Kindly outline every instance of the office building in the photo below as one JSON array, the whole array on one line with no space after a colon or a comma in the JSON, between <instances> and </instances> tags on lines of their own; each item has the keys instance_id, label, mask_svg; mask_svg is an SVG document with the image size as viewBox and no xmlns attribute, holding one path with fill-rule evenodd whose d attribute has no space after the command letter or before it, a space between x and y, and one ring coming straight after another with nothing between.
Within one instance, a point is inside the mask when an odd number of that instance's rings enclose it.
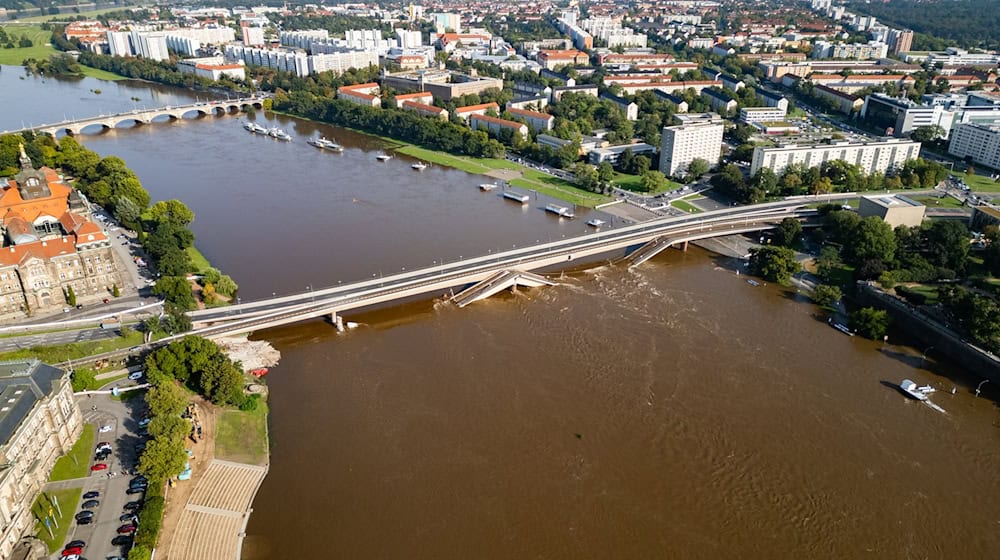
<instances>
[{"instance_id":1,"label":"office building","mask_svg":"<svg viewBox=\"0 0 1000 560\"><path fill-rule=\"evenodd\" d=\"M969 158L976 163L1000 170L1000 125L966 124L958 124L953 127L948 149L950 154L960 158Z\"/></svg>"},{"instance_id":2,"label":"office building","mask_svg":"<svg viewBox=\"0 0 1000 560\"><path fill-rule=\"evenodd\" d=\"M459 14L449 13L433 13L429 15L430 20L434 23L436 33L461 33L461 18Z\"/></svg>"},{"instance_id":3,"label":"office building","mask_svg":"<svg viewBox=\"0 0 1000 560\"><path fill-rule=\"evenodd\" d=\"M740 121L745 123L768 122L774 122L783 121L787 114L786 110L776 107L748 107L740 109Z\"/></svg>"},{"instance_id":4,"label":"office building","mask_svg":"<svg viewBox=\"0 0 1000 560\"><path fill-rule=\"evenodd\" d=\"M662 129L660 164L660 171L669 176L678 176L684 174L692 161L696 159L704 159L711 167L718 163L721 154L724 126L720 115L712 113L694 115L674 115L682 124Z\"/></svg>"},{"instance_id":5,"label":"office building","mask_svg":"<svg viewBox=\"0 0 1000 560\"><path fill-rule=\"evenodd\" d=\"M773 147L758 147L754 149L751 167L751 176L763 168L767 168L780 175L786 167L795 164L803 164L808 167L817 167L828 161L841 160L860 167L865 174L885 173L890 170L901 168L906 162L918 158L920 151L920 143L899 139L890 139L881 141L854 143L847 141L835 141L829 144L804 144Z\"/></svg>"}]
</instances>

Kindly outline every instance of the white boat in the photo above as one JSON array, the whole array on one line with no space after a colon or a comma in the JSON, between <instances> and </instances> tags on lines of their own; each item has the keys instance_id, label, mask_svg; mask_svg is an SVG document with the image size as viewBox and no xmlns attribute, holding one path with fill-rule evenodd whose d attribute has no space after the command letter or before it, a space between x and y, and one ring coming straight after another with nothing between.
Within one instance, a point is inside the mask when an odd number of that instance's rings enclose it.
<instances>
[{"instance_id":1,"label":"white boat","mask_svg":"<svg viewBox=\"0 0 1000 560\"><path fill-rule=\"evenodd\" d=\"M590 219L592 220L587 221L587 225L597 228L598 228L605 224L606 222L602 220L596 218Z\"/></svg>"},{"instance_id":2,"label":"white boat","mask_svg":"<svg viewBox=\"0 0 1000 560\"><path fill-rule=\"evenodd\" d=\"M908 396L916 400L923 401L927 401L927 394L934 392L934 389L929 386L918 387L916 383L908 379L904 379L899 385L899 389Z\"/></svg>"},{"instance_id":3,"label":"white boat","mask_svg":"<svg viewBox=\"0 0 1000 560\"><path fill-rule=\"evenodd\" d=\"M288 134L283 131L280 130L273 136L277 139L283 141L291 141L292 137Z\"/></svg>"},{"instance_id":4,"label":"white boat","mask_svg":"<svg viewBox=\"0 0 1000 560\"><path fill-rule=\"evenodd\" d=\"M383 153L376 156L376 160L377 160L381 162L385 162L389 161L392 157L391 155L385 154Z\"/></svg>"},{"instance_id":5,"label":"white boat","mask_svg":"<svg viewBox=\"0 0 1000 560\"><path fill-rule=\"evenodd\" d=\"M574 213L567 207L563 207L555 204L548 204L545 208L546 212L555 214L561 218L573 219Z\"/></svg>"},{"instance_id":6,"label":"white boat","mask_svg":"<svg viewBox=\"0 0 1000 560\"><path fill-rule=\"evenodd\" d=\"M255 123L249 123L249 122L244 125L244 128L253 133L258 134L265 134L269 131L265 128Z\"/></svg>"},{"instance_id":7,"label":"white boat","mask_svg":"<svg viewBox=\"0 0 1000 560\"><path fill-rule=\"evenodd\" d=\"M752 279L748 279L747 282L749 284L752 286L757 287L760 285L757 281Z\"/></svg>"},{"instance_id":8,"label":"white boat","mask_svg":"<svg viewBox=\"0 0 1000 560\"><path fill-rule=\"evenodd\" d=\"M487 192L490 191L494 190L498 185L494 183L483 183L479 185L480 190Z\"/></svg>"},{"instance_id":9,"label":"white boat","mask_svg":"<svg viewBox=\"0 0 1000 560\"><path fill-rule=\"evenodd\" d=\"M311 139L307 142L317 148L338 152L344 151L343 150L342 146L323 137Z\"/></svg>"},{"instance_id":10,"label":"white boat","mask_svg":"<svg viewBox=\"0 0 1000 560\"><path fill-rule=\"evenodd\" d=\"M245 130L253 132L256 125L255 124L248 121L243 123L243 127Z\"/></svg>"},{"instance_id":11,"label":"white boat","mask_svg":"<svg viewBox=\"0 0 1000 560\"><path fill-rule=\"evenodd\" d=\"M427 166L427 165L421 162L417 162L412 164L411 163L411 168L415 170L420 171L424 170Z\"/></svg>"}]
</instances>

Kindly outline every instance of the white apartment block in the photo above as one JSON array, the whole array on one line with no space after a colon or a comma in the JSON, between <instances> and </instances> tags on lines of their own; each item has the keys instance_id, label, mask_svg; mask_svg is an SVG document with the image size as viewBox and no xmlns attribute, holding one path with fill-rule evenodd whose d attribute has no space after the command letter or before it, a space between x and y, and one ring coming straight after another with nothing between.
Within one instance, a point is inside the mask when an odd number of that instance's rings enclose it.
<instances>
[{"instance_id":1,"label":"white apartment block","mask_svg":"<svg viewBox=\"0 0 1000 560\"><path fill-rule=\"evenodd\" d=\"M379 63L378 54L372 51L348 51L325 54L309 55L302 51L271 49L262 49L242 46L237 44L230 44L225 47L225 57L230 60L241 60L247 65L267 67L282 71L293 73L300 77L326 71L332 71L339 74L351 68L365 68Z\"/></svg>"},{"instance_id":2,"label":"white apartment block","mask_svg":"<svg viewBox=\"0 0 1000 560\"><path fill-rule=\"evenodd\" d=\"M451 13L433 13L429 15L429 19L434 22L437 34L447 32L460 33L462 32L461 23L461 18L459 14Z\"/></svg>"},{"instance_id":3,"label":"white apartment block","mask_svg":"<svg viewBox=\"0 0 1000 560\"><path fill-rule=\"evenodd\" d=\"M247 26L245 27L241 27L243 44L247 46L263 46L265 43L264 27Z\"/></svg>"},{"instance_id":4,"label":"white apartment block","mask_svg":"<svg viewBox=\"0 0 1000 560\"><path fill-rule=\"evenodd\" d=\"M684 124L664 128L662 132L660 162L660 171L669 176L677 176L685 173L691 162L696 159L703 159L713 166L718 163L721 153L724 128L721 117L717 114L709 113L708 114L685 116L674 116Z\"/></svg>"},{"instance_id":5,"label":"white apartment block","mask_svg":"<svg viewBox=\"0 0 1000 560\"><path fill-rule=\"evenodd\" d=\"M220 45L233 41L235 37L235 31L227 27L219 28L184 28L164 30L168 48L182 54L193 57L201 47L207 45Z\"/></svg>"},{"instance_id":6,"label":"white apartment block","mask_svg":"<svg viewBox=\"0 0 1000 560\"><path fill-rule=\"evenodd\" d=\"M109 47L109 54L113 56L130 56L133 54L131 48L128 32L112 31L107 31L107 40Z\"/></svg>"},{"instance_id":7,"label":"white apartment block","mask_svg":"<svg viewBox=\"0 0 1000 560\"><path fill-rule=\"evenodd\" d=\"M940 63L946 65L997 65L1000 61L1000 54L993 52L975 52L971 53L966 50L949 46L944 52L930 52L927 56L927 61L928 65L934 65Z\"/></svg>"},{"instance_id":8,"label":"white apartment block","mask_svg":"<svg viewBox=\"0 0 1000 560\"><path fill-rule=\"evenodd\" d=\"M852 44L838 43L834 44L826 41L817 41L813 47L812 57L816 59L844 59L869 60L885 58L888 53L888 45L882 42L874 41L864 44L858 43Z\"/></svg>"},{"instance_id":9,"label":"white apartment block","mask_svg":"<svg viewBox=\"0 0 1000 560\"><path fill-rule=\"evenodd\" d=\"M953 127L949 147L949 153L961 158L970 157L973 162L996 169L1000 169L1000 125L964 124L958 124Z\"/></svg>"},{"instance_id":10,"label":"white apartment block","mask_svg":"<svg viewBox=\"0 0 1000 560\"><path fill-rule=\"evenodd\" d=\"M579 21L579 27L586 31L596 39L603 42L607 48L626 47L647 48L647 35L640 33L635 33L633 29L621 26L620 22L609 17L594 17Z\"/></svg>"},{"instance_id":11,"label":"white apartment block","mask_svg":"<svg viewBox=\"0 0 1000 560\"><path fill-rule=\"evenodd\" d=\"M766 122L770 122L783 121L787 114L786 108L772 107L748 107L740 110L740 120L745 123Z\"/></svg>"},{"instance_id":12,"label":"white apartment block","mask_svg":"<svg viewBox=\"0 0 1000 560\"><path fill-rule=\"evenodd\" d=\"M397 42L398 47L404 49L422 47L422 36L420 31L409 31L401 28L396 30Z\"/></svg>"},{"instance_id":13,"label":"white apartment block","mask_svg":"<svg viewBox=\"0 0 1000 560\"><path fill-rule=\"evenodd\" d=\"M809 167L817 167L828 161L839 160L859 166L866 174L884 173L892 169L897 169L907 162L919 157L921 143L902 139L889 139L889 140L861 143L853 143L846 141L835 142L830 144L809 144L772 147L758 147L754 150L751 167L751 175L755 174L762 168L767 168L780 175L789 166L795 164L803 164Z\"/></svg>"},{"instance_id":14,"label":"white apartment block","mask_svg":"<svg viewBox=\"0 0 1000 560\"><path fill-rule=\"evenodd\" d=\"M166 35L161 32L148 32L132 31L129 36L132 46L132 50L135 56L147 59L160 61L169 59L169 55L166 40Z\"/></svg>"},{"instance_id":15,"label":"white apartment block","mask_svg":"<svg viewBox=\"0 0 1000 560\"><path fill-rule=\"evenodd\" d=\"M290 31L282 31L279 35L279 40L282 45L300 48L308 50L313 42L328 42L330 39L328 30L323 29L318 30Z\"/></svg>"}]
</instances>

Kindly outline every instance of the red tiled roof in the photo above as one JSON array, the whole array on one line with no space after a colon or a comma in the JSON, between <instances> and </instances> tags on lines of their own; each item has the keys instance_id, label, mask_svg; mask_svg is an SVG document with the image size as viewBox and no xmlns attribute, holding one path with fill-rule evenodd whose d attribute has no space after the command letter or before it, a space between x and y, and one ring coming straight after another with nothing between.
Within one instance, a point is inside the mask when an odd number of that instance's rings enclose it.
<instances>
[{"instance_id":1,"label":"red tiled roof","mask_svg":"<svg viewBox=\"0 0 1000 560\"><path fill-rule=\"evenodd\" d=\"M494 102L489 102L491 103L486 103L474 105L469 106L459 107L455 109L455 113L459 114L481 110L486 110L493 109L499 111L499 105Z\"/></svg>"}]
</instances>

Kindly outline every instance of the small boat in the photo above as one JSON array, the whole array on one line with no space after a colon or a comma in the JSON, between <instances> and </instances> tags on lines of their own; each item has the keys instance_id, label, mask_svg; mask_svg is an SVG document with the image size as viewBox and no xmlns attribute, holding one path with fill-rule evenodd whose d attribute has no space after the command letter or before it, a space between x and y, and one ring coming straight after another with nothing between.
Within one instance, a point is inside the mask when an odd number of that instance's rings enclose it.
<instances>
[{"instance_id":1,"label":"small boat","mask_svg":"<svg viewBox=\"0 0 1000 560\"><path fill-rule=\"evenodd\" d=\"M747 279L747 283L751 285L752 286L756 287L760 285L756 280L751 279Z\"/></svg>"},{"instance_id":2,"label":"small boat","mask_svg":"<svg viewBox=\"0 0 1000 560\"><path fill-rule=\"evenodd\" d=\"M480 190L486 192L494 190L498 185L494 183L483 183L479 185Z\"/></svg>"},{"instance_id":3,"label":"small boat","mask_svg":"<svg viewBox=\"0 0 1000 560\"><path fill-rule=\"evenodd\" d=\"M828 319L828 323L834 328L849 336L856 336L847 326L842 323L833 321L833 318Z\"/></svg>"},{"instance_id":4,"label":"small boat","mask_svg":"<svg viewBox=\"0 0 1000 560\"><path fill-rule=\"evenodd\" d=\"M255 124L248 121L243 123L243 127L245 130L253 132L256 125Z\"/></svg>"},{"instance_id":5,"label":"small boat","mask_svg":"<svg viewBox=\"0 0 1000 560\"><path fill-rule=\"evenodd\" d=\"M376 160L380 162L385 162L389 161L392 157L391 155L385 154L383 153L376 156Z\"/></svg>"},{"instance_id":6,"label":"small boat","mask_svg":"<svg viewBox=\"0 0 1000 560\"><path fill-rule=\"evenodd\" d=\"M255 134L265 134L269 131L265 128L255 123L248 122L244 126L245 129Z\"/></svg>"},{"instance_id":7,"label":"small boat","mask_svg":"<svg viewBox=\"0 0 1000 560\"><path fill-rule=\"evenodd\" d=\"M925 401L928 399L927 394L934 391L934 389L928 386L922 387L918 387L916 383L908 379L904 379L899 385L899 388L903 393L912 398L919 401ZM929 392L925 390L929 388Z\"/></svg>"},{"instance_id":8,"label":"small boat","mask_svg":"<svg viewBox=\"0 0 1000 560\"><path fill-rule=\"evenodd\" d=\"M596 218L590 219L592 220L587 221L587 225L597 228L598 228L605 224L606 222L602 220Z\"/></svg>"},{"instance_id":9,"label":"small boat","mask_svg":"<svg viewBox=\"0 0 1000 560\"><path fill-rule=\"evenodd\" d=\"M411 163L411 168L415 170L420 171L424 170L427 166L427 165L421 162L417 162L412 164Z\"/></svg>"},{"instance_id":10,"label":"small boat","mask_svg":"<svg viewBox=\"0 0 1000 560\"><path fill-rule=\"evenodd\" d=\"M259 368L251 371L248 373L254 377L260 378L265 376L269 371L268 368Z\"/></svg>"},{"instance_id":11,"label":"small boat","mask_svg":"<svg viewBox=\"0 0 1000 560\"><path fill-rule=\"evenodd\" d=\"M574 217L574 213L567 207L560 206L556 204L548 204L545 208L546 212L552 213L562 218L572 219Z\"/></svg>"}]
</instances>

